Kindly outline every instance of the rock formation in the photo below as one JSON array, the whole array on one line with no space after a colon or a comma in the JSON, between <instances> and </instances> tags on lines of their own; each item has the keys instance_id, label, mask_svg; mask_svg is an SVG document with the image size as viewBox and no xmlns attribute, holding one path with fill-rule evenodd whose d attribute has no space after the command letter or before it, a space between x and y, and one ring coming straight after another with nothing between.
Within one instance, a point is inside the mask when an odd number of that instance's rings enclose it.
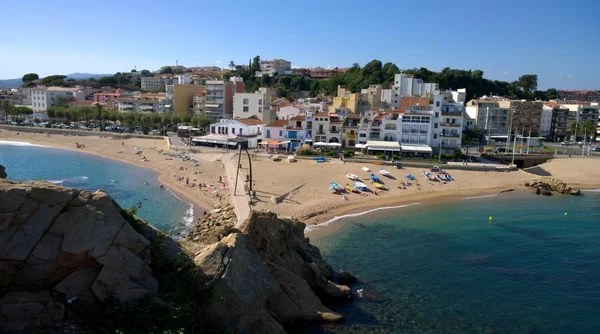
<instances>
[{"instance_id":1,"label":"rock formation","mask_svg":"<svg viewBox=\"0 0 600 334\"><path fill-rule=\"evenodd\" d=\"M76 298L102 301L113 297L122 302L129 302L157 292L158 284L151 274L148 257L143 254L150 242L132 228L121 215L119 206L103 191L90 192L62 187L44 182L29 184L1 181L0 189L0 330L21 330L27 327L52 320L62 319L64 312L64 301Z\"/></svg>"},{"instance_id":2,"label":"rock formation","mask_svg":"<svg viewBox=\"0 0 600 334\"><path fill-rule=\"evenodd\" d=\"M7 175L5 171L5 167L1 165L0 166L0 179L3 179L7 177Z\"/></svg>"},{"instance_id":3,"label":"rock formation","mask_svg":"<svg viewBox=\"0 0 600 334\"><path fill-rule=\"evenodd\" d=\"M346 300L352 297L349 287L332 282L339 276L321 257L319 250L304 237L304 223L281 219L269 212L253 212L239 229L221 229L210 238L194 241L194 235L180 244L165 236L143 221L126 213L103 191L90 192L67 188L45 182L23 183L0 181L0 332L21 331L43 328L62 328L69 322L70 304L74 300L104 307L112 303L145 305L148 299L170 312L178 309L165 293L180 281L187 280L180 286L192 290L172 291L203 307L201 313L187 312L187 316L208 318L225 332L284 333L287 326L299 321L341 321L343 317L325 307L318 296ZM220 213L230 214L230 210L224 206L221 211L211 213L209 221L221 222ZM339 275L340 281L352 283L355 278L345 273ZM179 268L192 268L189 275L179 272ZM206 294L205 300L197 301L198 293ZM187 323L178 323L176 328L185 328ZM103 316L113 316L112 312L105 312Z\"/></svg>"},{"instance_id":4,"label":"rock formation","mask_svg":"<svg viewBox=\"0 0 600 334\"><path fill-rule=\"evenodd\" d=\"M542 178L537 178L530 183L526 183L525 186L534 188L534 193L539 195L540 194L548 196L552 195L552 192L557 192L561 194L580 195L580 189L572 187L567 186L567 184L557 179L546 177L540 177Z\"/></svg>"}]
</instances>

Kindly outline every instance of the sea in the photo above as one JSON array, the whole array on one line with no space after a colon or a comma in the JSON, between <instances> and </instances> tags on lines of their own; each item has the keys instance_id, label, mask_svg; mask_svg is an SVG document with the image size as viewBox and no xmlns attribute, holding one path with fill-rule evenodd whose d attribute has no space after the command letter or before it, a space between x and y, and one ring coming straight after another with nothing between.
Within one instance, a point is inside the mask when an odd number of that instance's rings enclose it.
<instances>
[{"instance_id":1,"label":"sea","mask_svg":"<svg viewBox=\"0 0 600 334\"><path fill-rule=\"evenodd\" d=\"M435 204L420 203L359 215L355 214L333 221L331 225L338 224L332 233L309 233L312 242L319 247L324 258L335 268L350 272L359 278L359 282L351 286L355 295L353 302L328 304L330 308L345 315L346 321L342 324L311 330L315 332L336 333L600 333L600 190L584 192L581 196L555 195L550 197L538 196L525 191L510 192L502 194L460 198Z\"/></svg>"},{"instance_id":2,"label":"sea","mask_svg":"<svg viewBox=\"0 0 600 334\"><path fill-rule=\"evenodd\" d=\"M194 215L194 207L180 198L177 194L166 188L161 189L157 171L81 152L47 147L21 142L0 141L0 165L5 166L8 180L25 181L45 180L49 182L75 188L93 191L101 189L109 193L121 207L128 209L134 206L139 206L137 215L151 223L155 227L165 231L174 236L180 236L191 229Z\"/></svg>"}]
</instances>

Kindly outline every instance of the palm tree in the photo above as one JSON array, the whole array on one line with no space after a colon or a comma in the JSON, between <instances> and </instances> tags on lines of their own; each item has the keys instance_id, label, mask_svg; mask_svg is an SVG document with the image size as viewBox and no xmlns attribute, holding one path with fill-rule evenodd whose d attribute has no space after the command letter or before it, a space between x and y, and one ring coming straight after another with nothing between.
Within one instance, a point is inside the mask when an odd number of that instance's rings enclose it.
<instances>
[{"instance_id":1,"label":"palm tree","mask_svg":"<svg viewBox=\"0 0 600 334\"><path fill-rule=\"evenodd\" d=\"M579 126L581 126L581 130L585 136L591 140L593 139L595 130L593 122L590 120L586 120Z\"/></svg>"},{"instance_id":2,"label":"palm tree","mask_svg":"<svg viewBox=\"0 0 600 334\"><path fill-rule=\"evenodd\" d=\"M104 110L102 105L100 103L96 103L95 105L94 103L95 110L97 114L97 120L102 121L102 117L103 113Z\"/></svg>"},{"instance_id":3,"label":"palm tree","mask_svg":"<svg viewBox=\"0 0 600 334\"><path fill-rule=\"evenodd\" d=\"M236 66L233 60L229 62L229 65L228 65L231 70L234 70Z\"/></svg>"}]
</instances>

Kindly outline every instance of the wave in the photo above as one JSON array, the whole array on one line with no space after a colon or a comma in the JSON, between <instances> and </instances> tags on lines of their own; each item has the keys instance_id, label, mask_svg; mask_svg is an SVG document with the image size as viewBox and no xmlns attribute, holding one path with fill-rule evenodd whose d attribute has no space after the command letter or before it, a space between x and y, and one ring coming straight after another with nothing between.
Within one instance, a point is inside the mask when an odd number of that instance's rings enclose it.
<instances>
[{"instance_id":1,"label":"wave","mask_svg":"<svg viewBox=\"0 0 600 334\"><path fill-rule=\"evenodd\" d=\"M48 179L44 181L46 181L55 184L61 184L68 183L79 184L84 183L90 178L87 176L76 176L76 177L61 179ZM30 179L26 181L29 182L34 182L38 180Z\"/></svg>"},{"instance_id":2,"label":"wave","mask_svg":"<svg viewBox=\"0 0 600 334\"><path fill-rule=\"evenodd\" d=\"M585 192L600 193L600 189L582 189L581 192Z\"/></svg>"},{"instance_id":3,"label":"wave","mask_svg":"<svg viewBox=\"0 0 600 334\"><path fill-rule=\"evenodd\" d=\"M186 212L182 218L183 222L185 226L188 231L192 229L193 228L194 216L194 205L184 200L177 195L177 194L167 187L165 187L173 196L182 202L186 203L190 206L189 207L186 211Z\"/></svg>"},{"instance_id":4,"label":"wave","mask_svg":"<svg viewBox=\"0 0 600 334\"><path fill-rule=\"evenodd\" d=\"M498 194L490 194L488 195L484 195L468 197L465 197L464 200L468 200L477 199L487 198L494 197L498 196Z\"/></svg>"},{"instance_id":5,"label":"wave","mask_svg":"<svg viewBox=\"0 0 600 334\"><path fill-rule=\"evenodd\" d=\"M337 216L323 223L318 224L314 225L306 226L305 232L309 232L320 227L326 226L338 220L346 218L363 216L370 213L382 210L387 210L403 208L422 204L420 203L410 203L412 204L399 205L397 206L381 207L357 213L343 215L341 216Z\"/></svg>"},{"instance_id":6,"label":"wave","mask_svg":"<svg viewBox=\"0 0 600 334\"><path fill-rule=\"evenodd\" d=\"M10 141L6 141L0 140L0 145L14 146L18 146L25 147L23 146L36 147L51 147L49 146L35 144L32 144L28 142Z\"/></svg>"}]
</instances>

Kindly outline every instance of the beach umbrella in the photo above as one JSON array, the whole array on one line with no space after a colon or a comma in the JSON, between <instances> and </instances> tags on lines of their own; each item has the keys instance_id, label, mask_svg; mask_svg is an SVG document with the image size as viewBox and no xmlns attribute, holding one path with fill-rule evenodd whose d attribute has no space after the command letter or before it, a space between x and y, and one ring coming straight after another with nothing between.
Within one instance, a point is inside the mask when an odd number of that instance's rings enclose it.
<instances>
[{"instance_id":1,"label":"beach umbrella","mask_svg":"<svg viewBox=\"0 0 600 334\"><path fill-rule=\"evenodd\" d=\"M341 147L341 144L339 143L329 143L328 146L335 147Z\"/></svg>"}]
</instances>

